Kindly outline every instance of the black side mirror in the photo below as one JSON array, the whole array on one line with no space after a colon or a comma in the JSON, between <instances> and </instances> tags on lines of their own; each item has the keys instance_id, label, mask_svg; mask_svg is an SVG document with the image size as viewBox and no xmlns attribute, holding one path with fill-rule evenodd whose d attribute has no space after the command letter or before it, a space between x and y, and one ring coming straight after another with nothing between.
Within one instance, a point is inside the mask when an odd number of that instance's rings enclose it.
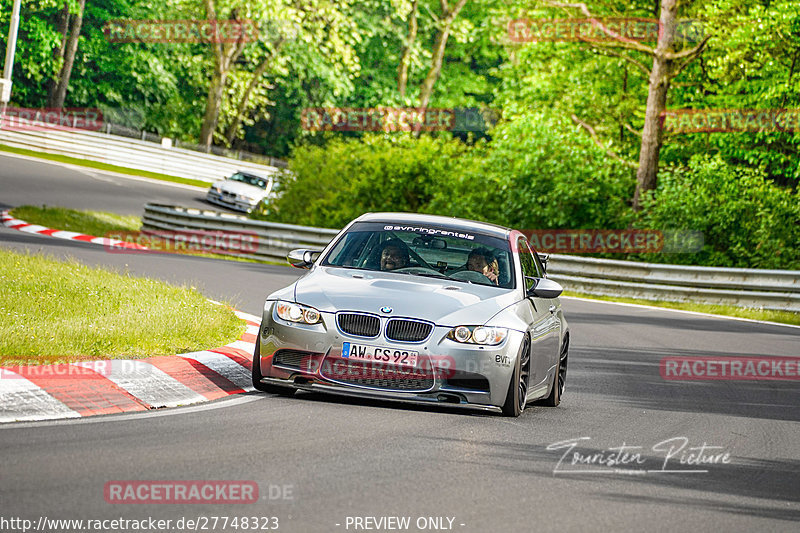
<instances>
[{"instance_id":1,"label":"black side mirror","mask_svg":"<svg viewBox=\"0 0 800 533\"><path fill-rule=\"evenodd\" d=\"M563 287L553 280L546 278L532 278L526 276L526 279L535 279L535 285L527 291L527 296L531 297L548 298L557 298L563 291Z\"/></svg>"},{"instance_id":2,"label":"black side mirror","mask_svg":"<svg viewBox=\"0 0 800 533\"><path fill-rule=\"evenodd\" d=\"M287 260L294 268L303 268L308 269L319 256L322 252L305 249L297 249L289 252L287 256Z\"/></svg>"}]
</instances>

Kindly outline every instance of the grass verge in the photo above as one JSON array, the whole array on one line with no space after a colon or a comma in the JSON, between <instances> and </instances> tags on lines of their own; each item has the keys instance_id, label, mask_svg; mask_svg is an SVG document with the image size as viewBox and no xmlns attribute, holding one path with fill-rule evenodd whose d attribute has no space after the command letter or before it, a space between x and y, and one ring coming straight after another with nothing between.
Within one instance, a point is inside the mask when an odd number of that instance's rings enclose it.
<instances>
[{"instance_id":1,"label":"grass verge","mask_svg":"<svg viewBox=\"0 0 800 533\"><path fill-rule=\"evenodd\" d=\"M785 311L761 310L763 309L737 307L724 305L659 301L619 297L601 296L569 291L564 291L564 296L568 296L614 302L644 305L719 315L796 325L800 325L800 313Z\"/></svg>"},{"instance_id":2,"label":"grass verge","mask_svg":"<svg viewBox=\"0 0 800 533\"><path fill-rule=\"evenodd\" d=\"M135 176L142 177L194 186L208 189L211 183L204 181L178 177L164 174L141 170L124 167L56 154L51 154L0 144L0 151L3 151L57 162L71 164L91 168Z\"/></svg>"},{"instance_id":3,"label":"grass verge","mask_svg":"<svg viewBox=\"0 0 800 533\"><path fill-rule=\"evenodd\" d=\"M14 208L9 212L13 216L28 223L40 225L50 228L81 233L94 236L104 236L109 232L138 231L142 225L140 217L133 215L120 215L111 213L94 211L83 211L57 207L50 207L46 206L38 207L26 205Z\"/></svg>"},{"instance_id":4,"label":"grass verge","mask_svg":"<svg viewBox=\"0 0 800 533\"><path fill-rule=\"evenodd\" d=\"M0 250L0 365L45 364L97 359L139 358L189 352L221 346L238 339L245 329L244 323L227 307L211 303L194 288L178 287L154 280L83 265L76 261L60 261L40 255Z\"/></svg>"}]
</instances>

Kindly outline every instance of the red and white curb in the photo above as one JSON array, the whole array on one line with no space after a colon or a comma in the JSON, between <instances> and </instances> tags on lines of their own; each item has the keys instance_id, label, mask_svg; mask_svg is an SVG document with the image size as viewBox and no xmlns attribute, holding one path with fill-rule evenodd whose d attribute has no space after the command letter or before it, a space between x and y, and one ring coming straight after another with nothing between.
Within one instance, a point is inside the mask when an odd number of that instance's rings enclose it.
<instances>
[{"instance_id":1,"label":"red and white curb","mask_svg":"<svg viewBox=\"0 0 800 533\"><path fill-rule=\"evenodd\" d=\"M141 250L147 250L147 248L139 244L103 237L99 237L67 231L49 228L40 225L30 224L22 220L14 218L10 215L8 210L4 210L0 212L0 221L4 226L24 232L49 236L58 238L86 242L111 247L125 248Z\"/></svg>"},{"instance_id":2,"label":"red and white curb","mask_svg":"<svg viewBox=\"0 0 800 533\"><path fill-rule=\"evenodd\" d=\"M259 317L236 311L236 315L247 323L246 331L239 340L219 348L170 356L151 357L146 359L81 362L36 366L0 367L0 422L33 421L80 417L190 405L252 390L251 374L252 356L259 327Z\"/></svg>"}]
</instances>

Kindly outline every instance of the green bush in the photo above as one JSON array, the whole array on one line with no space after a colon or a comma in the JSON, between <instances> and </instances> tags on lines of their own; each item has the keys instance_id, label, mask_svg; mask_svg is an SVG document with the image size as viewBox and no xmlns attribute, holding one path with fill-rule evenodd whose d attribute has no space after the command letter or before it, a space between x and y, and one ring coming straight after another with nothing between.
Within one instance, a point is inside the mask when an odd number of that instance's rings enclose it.
<instances>
[{"instance_id":1,"label":"green bush","mask_svg":"<svg viewBox=\"0 0 800 533\"><path fill-rule=\"evenodd\" d=\"M270 206L254 217L268 220L330 228L340 228L354 218L366 212L389 211L416 212L430 212L428 205L438 190L446 185L468 159L467 146L456 140L447 140L426 136L416 139L408 135L368 135L361 139L332 138L325 146L303 145L296 147L290 160L291 176L286 176L277 187L280 197Z\"/></svg>"},{"instance_id":2,"label":"green bush","mask_svg":"<svg viewBox=\"0 0 800 533\"><path fill-rule=\"evenodd\" d=\"M484 220L521 229L625 228L630 215L629 202L634 190L633 170L609 158L586 134L568 121L550 117L540 112L518 117L493 129L493 139L486 148L484 156L476 159L481 161L453 180L456 192L437 195L432 204L433 208L468 218Z\"/></svg>"},{"instance_id":3,"label":"green bush","mask_svg":"<svg viewBox=\"0 0 800 533\"><path fill-rule=\"evenodd\" d=\"M367 211L399 211L432 213L487 221L524 229L565 228L619 228L627 226L630 215L628 204L634 185L632 170L608 158L586 134L570 123L533 113L502 125L493 131L493 141L469 146L459 141L427 136L422 137L369 135L360 140L333 138L324 146L302 145L295 148L290 163L292 174L279 185L280 198L255 217L277 221L340 229L353 218Z\"/></svg>"},{"instance_id":4,"label":"green bush","mask_svg":"<svg viewBox=\"0 0 800 533\"><path fill-rule=\"evenodd\" d=\"M658 189L645 196L642 211L636 216L629 207L635 184L632 168L613 160L582 131L567 120L551 117L543 113L532 113L501 124L492 131L492 141L469 146L457 140L426 136L416 139L408 135L368 135L361 139L330 138L324 146L302 145L295 148L290 163L291 173L279 184L280 198L255 217L276 221L337 229L367 211L399 211L428 213L482 220L520 229L620 229L633 226L648 229L703 232L705 243L700 253L616 254L615 258L657 262L757 268L800 268L800 194L774 185L761 171L731 165L719 157L695 156L685 168L660 172Z\"/></svg>"},{"instance_id":5,"label":"green bush","mask_svg":"<svg viewBox=\"0 0 800 533\"><path fill-rule=\"evenodd\" d=\"M703 231L705 244L701 252L694 254L650 254L648 261L734 267L789 269L800 269L800 193L781 188L765 178L764 173L758 170L730 165L719 156L695 156L690 161L687 168L661 173L657 190L646 197L643 203L643 214L637 223L638 227Z\"/></svg>"}]
</instances>

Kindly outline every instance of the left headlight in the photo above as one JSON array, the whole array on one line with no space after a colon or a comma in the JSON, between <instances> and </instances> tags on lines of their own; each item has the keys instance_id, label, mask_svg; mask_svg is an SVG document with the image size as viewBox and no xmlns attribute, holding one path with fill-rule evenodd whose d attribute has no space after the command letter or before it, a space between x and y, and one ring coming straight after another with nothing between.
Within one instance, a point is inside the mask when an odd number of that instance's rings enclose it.
<instances>
[{"instance_id":1,"label":"left headlight","mask_svg":"<svg viewBox=\"0 0 800 533\"><path fill-rule=\"evenodd\" d=\"M276 305L276 312L279 317L284 320L297 323L310 324L315 324L321 322L321 315L319 311L313 308L290 302L280 301Z\"/></svg>"},{"instance_id":2,"label":"left headlight","mask_svg":"<svg viewBox=\"0 0 800 533\"><path fill-rule=\"evenodd\" d=\"M497 345L503 342L508 334L508 329L506 328L479 326L457 326L448 333L447 337L460 343L469 344L492 345Z\"/></svg>"}]
</instances>

